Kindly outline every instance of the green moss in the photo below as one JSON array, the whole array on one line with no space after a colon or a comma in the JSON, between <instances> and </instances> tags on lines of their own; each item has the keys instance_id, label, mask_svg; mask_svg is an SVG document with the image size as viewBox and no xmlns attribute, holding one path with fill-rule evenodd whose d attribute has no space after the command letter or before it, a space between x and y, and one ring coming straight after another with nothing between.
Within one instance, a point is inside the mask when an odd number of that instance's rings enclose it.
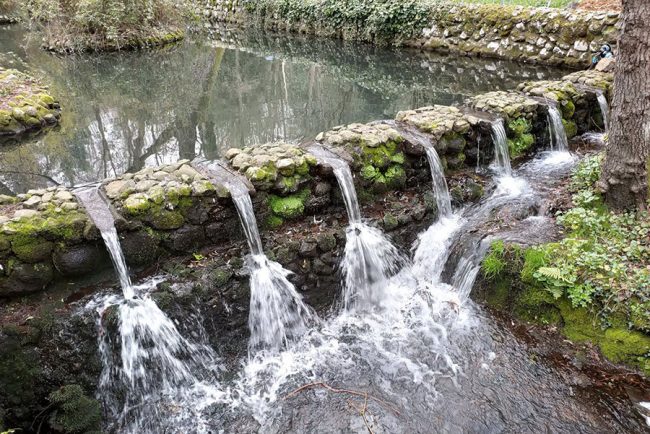
<instances>
[{"instance_id":1,"label":"green moss","mask_svg":"<svg viewBox=\"0 0 650 434\"><path fill-rule=\"evenodd\" d=\"M83 390L80 385L73 384L64 386L49 395L49 399L56 408L53 420L63 433L76 433L99 432L101 428L101 407L98 401L85 395Z\"/></svg>"},{"instance_id":2,"label":"green moss","mask_svg":"<svg viewBox=\"0 0 650 434\"><path fill-rule=\"evenodd\" d=\"M574 102L570 99L565 99L567 100L562 101L560 105L560 108L562 115L563 118L569 120L574 116L576 108Z\"/></svg>"},{"instance_id":3,"label":"green moss","mask_svg":"<svg viewBox=\"0 0 650 434\"><path fill-rule=\"evenodd\" d=\"M512 120L507 123L507 132L513 137L518 137L524 134L532 132L532 126L531 122L524 118L520 117Z\"/></svg>"},{"instance_id":4,"label":"green moss","mask_svg":"<svg viewBox=\"0 0 650 434\"><path fill-rule=\"evenodd\" d=\"M402 187L406 182L406 174L403 167L399 164L395 164L388 168L384 175L386 182L390 187L395 188Z\"/></svg>"},{"instance_id":5,"label":"green moss","mask_svg":"<svg viewBox=\"0 0 650 434\"><path fill-rule=\"evenodd\" d=\"M156 209L152 211L149 220L154 228L161 230L167 230L176 229L182 226L184 222L184 218L182 214L178 211L171 211L164 209Z\"/></svg>"},{"instance_id":6,"label":"green moss","mask_svg":"<svg viewBox=\"0 0 650 434\"><path fill-rule=\"evenodd\" d=\"M305 202L312 192L308 189L304 189L298 193L283 197L275 195L269 195L268 202L270 208L274 215L283 219L288 218L288 219L295 218L302 215L304 212Z\"/></svg>"},{"instance_id":7,"label":"green moss","mask_svg":"<svg viewBox=\"0 0 650 434\"><path fill-rule=\"evenodd\" d=\"M271 214L266 220L266 226L272 229L274 229L280 227L284 222L283 218L280 217L274 214Z\"/></svg>"},{"instance_id":8,"label":"green moss","mask_svg":"<svg viewBox=\"0 0 650 434\"><path fill-rule=\"evenodd\" d=\"M505 250L505 246L503 240L496 240L491 245L490 252L486 255L481 264L481 269L483 274L487 279L491 280L499 277L506 268L506 262L504 258Z\"/></svg>"},{"instance_id":9,"label":"green moss","mask_svg":"<svg viewBox=\"0 0 650 434\"><path fill-rule=\"evenodd\" d=\"M516 158L521 156L525 154L531 147L535 143L535 139L534 135L527 133L520 136L514 139L508 139L508 147L511 158Z\"/></svg>"},{"instance_id":10,"label":"green moss","mask_svg":"<svg viewBox=\"0 0 650 434\"><path fill-rule=\"evenodd\" d=\"M576 136L578 132L578 128L576 123L573 121L568 121L562 118L562 122L568 139L570 139Z\"/></svg>"},{"instance_id":11,"label":"green moss","mask_svg":"<svg viewBox=\"0 0 650 434\"><path fill-rule=\"evenodd\" d=\"M19 259L25 262L34 263L46 260L49 260L53 247L53 243L32 235L23 234L14 235L11 245L12 250Z\"/></svg>"}]
</instances>

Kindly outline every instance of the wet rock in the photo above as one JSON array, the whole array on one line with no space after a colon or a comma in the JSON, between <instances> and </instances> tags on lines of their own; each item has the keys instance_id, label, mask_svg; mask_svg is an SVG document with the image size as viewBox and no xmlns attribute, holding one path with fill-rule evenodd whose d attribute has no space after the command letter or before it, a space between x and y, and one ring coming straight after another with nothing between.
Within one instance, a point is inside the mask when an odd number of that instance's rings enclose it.
<instances>
[{"instance_id":1,"label":"wet rock","mask_svg":"<svg viewBox=\"0 0 650 434\"><path fill-rule=\"evenodd\" d=\"M80 276L97 270L110 264L110 259L104 247L96 244L84 244L60 248L55 251L53 255L53 262L56 269L64 276Z\"/></svg>"},{"instance_id":2,"label":"wet rock","mask_svg":"<svg viewBox=\"0 0 650 434\"><path fill-rule=\"evenodd\" d=\"M314 240L310 239L304 241L300 243L299 253L301 257L313 257L317 256L317 249L318 243Z\"/></svg>"},{"instance_id":3,"label":"wet rock","mask_svg":"<svg viewBox=\"0 0 650 434\"><path fill-rule=\"evenodd\" d=\"M187 225L177 230L170 236L171 246L173 250L183 252L193 252L198 250L204 243L205 234L202 226Z\"/></svg>"},{"instance_id":4,"label":"wet rock","mask_svg":"<svg viewBox=\"0 0 650 434\"><path fill-rule=\"evenodd\" d=\"M159 240L155 235L143 230L124 234L121 238L120 243L123 250L126 262L130 265L135 266L141 266L153 263L157 258L159 254Z\"/></svg>"},{"instance_id":5,"label":"wet rock","mask_svg":"<svg viewBox=\"0 0 650 434\"><path fill-rule=\"evenodd\" d=\"M31 264L18 262L13 264L9 272L9 278L4 278L0 277L0 297L22 295L42 290L53 280L54 274L53 266L48 263L42 263Z\"/></svg>"},{"instance_id":6,"label":"wet rock","mask_svg":"<svg viewBox=\"0 0 650 434\"><path fill-rule=\"evenodd\" d=\"M334 235L330 233L321 233L316 237L318 248L323 252L329 252L335 249L337 245L336 239Z\"/></svg>"}]
</instances>

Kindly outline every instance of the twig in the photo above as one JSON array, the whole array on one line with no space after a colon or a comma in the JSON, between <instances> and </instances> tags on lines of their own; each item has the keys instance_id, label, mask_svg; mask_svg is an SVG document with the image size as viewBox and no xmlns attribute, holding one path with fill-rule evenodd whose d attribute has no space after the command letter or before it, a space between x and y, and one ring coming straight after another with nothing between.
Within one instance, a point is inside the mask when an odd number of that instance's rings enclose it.
<instances>
[{"instance_id":1,"label":"twig","mask_svg":"<svg viewBox=\"0 0 650 434\"><path fill-rule=\"evenodd\" d=\"M370 426L366 416L367 408L368 397L367 392L364 396L364 401L363 406L360 410L349 398L347 401L349 406L353 408L357 411L359 412L369 433L370 434L374 434L374 433Z\"/></svg>"},{"instance_id":2,"label":"twig","mask_svg":"<svg viewBox=\"0 0 650 434\"><path fill-rule=\"evenodd\" d=\"M367 392L363 392L354 390L346 389L341 389L335 388L331 386L324 382L314 382L303 385L286 395L283 399L288 399L307 389L317 387L321 387L325 389L334 393L345 393L357 396L363 397L367 400L368 398L375 401L381 405L385 406L399 416L401 416L400 411L395 407L386 401L368 394Z\"/></svg>"}]
</instances>

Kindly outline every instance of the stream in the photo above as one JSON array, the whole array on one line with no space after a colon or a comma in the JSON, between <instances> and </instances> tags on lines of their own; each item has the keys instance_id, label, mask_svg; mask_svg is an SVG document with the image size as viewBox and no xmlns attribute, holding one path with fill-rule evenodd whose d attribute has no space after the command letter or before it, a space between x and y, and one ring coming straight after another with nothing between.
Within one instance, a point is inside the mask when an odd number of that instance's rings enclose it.
<instances>
[{"instance_id":1,"label":"stream","mask_svg":"<svg viewBox=\"0 0 650 434\"><path fill-rule=\"evenodd\" d=\"M453 209L439 157L432 146L425 146L440 216L405 253L396 249L387 235L363 217L349 164L324 149L309 149L319 162L332 168L348 213L339 302L315 312L306 304L288 277L289 272L266 256L247 186L235 183L228 185L250 248L246 258L251 291L249 318L250 338L230 343L235 352L211 347L200 310L172 319L151 297L166 275L130 281L106 198L89 189L76 192L101 231L121 282L122 293L104 290L73 305L79 312L96 314L102 372L96 397L104 404L105 430L111 433L312 433L538 433L636 433L647 429L643 420L626 399L593 387L582 387L583 379L532 352L529 343L504 321L473 302L469 295L491 237L481 226L496 213L537 209L508 232L509 238L539 236L550 221L543 213L559 182L570 173L578 158L568 152L562 124L554 122L554 144L521 166L509 161L502 121L493 124L497 159L486 198L474 205ZM55 183L77 185L180 159L217 159L225 150L279 139L297 141L339 124L395 117L397 110L433 104L452 104L479 92L508 88L525 79L554 79L564 71L498 61L451 58L330 41L245 35L237 48L196 36L168 50L62 58L38 51L22 29L1 29L0 42L5 48L0 64L48 74L59 97L68 103L62 128L22 146L9 146L0 150L1 187L15 193ZM118 324L107 328L105 319L117 310ZM193 282L180 280L175 287L191 287Z\"/></svg>"}]
</instances>

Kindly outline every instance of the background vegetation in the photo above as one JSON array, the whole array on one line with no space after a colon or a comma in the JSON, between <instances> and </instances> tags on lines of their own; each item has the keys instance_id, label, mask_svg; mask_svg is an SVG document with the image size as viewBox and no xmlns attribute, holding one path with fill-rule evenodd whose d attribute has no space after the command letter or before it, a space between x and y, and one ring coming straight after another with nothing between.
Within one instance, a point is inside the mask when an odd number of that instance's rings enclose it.
<instances>
[{"instance_id":1,"label":"background vegetation","mask_svg":"<svg viewBox=\"0 0 650 434\"><path fill-rule=\"evenodd\" d=\"M43 27L46 47L60 51L79 51L89 49L115 49L135 44L150 42L173 35L182 30L184 17L188 14L189 4L184 0L28 0L25 5L32 22Z\"/></svg>"}]
</instances>

